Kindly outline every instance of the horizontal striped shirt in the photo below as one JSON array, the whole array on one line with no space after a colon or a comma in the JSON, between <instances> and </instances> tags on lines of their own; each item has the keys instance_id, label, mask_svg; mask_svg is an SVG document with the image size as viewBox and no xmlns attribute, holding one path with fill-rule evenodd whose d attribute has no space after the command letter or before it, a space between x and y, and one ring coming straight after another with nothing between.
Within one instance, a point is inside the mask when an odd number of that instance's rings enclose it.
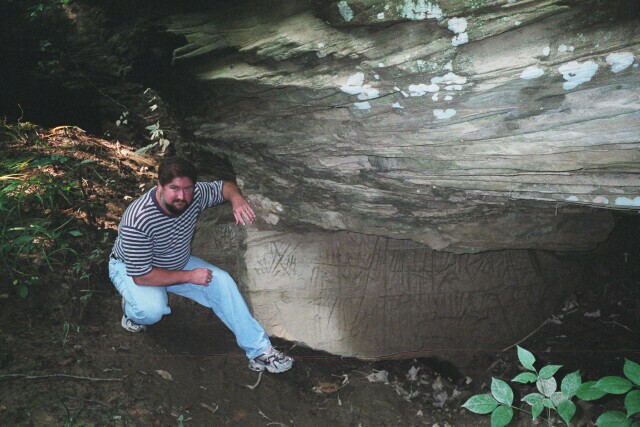
<instances>
[{"instance_id":1,"label":"horizontal striped shirt","mask_svg":"<svg viewBox=\"0 0 640 427\"><path fill-rule=\"evenodd\" d=\"M191 205L179 215L170 215L163 210L156 199L156 186L133 202L125 211L118 228L118 235L113 248L112 255L125 263L128 276L141 276L147 274L155 267L173 270L181 270L187 265L191 252L190 247L198 214L206 208L219 204L224 201L222 194L223 181L196 182Z\"/></svg>"}]
</instances>

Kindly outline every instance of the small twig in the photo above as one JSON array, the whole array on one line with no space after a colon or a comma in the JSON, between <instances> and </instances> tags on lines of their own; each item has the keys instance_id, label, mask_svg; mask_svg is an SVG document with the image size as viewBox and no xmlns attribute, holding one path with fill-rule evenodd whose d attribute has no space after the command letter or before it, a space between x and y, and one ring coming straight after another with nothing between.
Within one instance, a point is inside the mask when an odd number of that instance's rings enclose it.
<instances>
[{"instance_id":1,"label":"small twig","mask_svg":"<svg viewBox=\"0 0 640 427\"><path fill-rule=\"evenodd\" d=\"M200 405L204 408L208 410L214 414L216 413L220 406L214 403L213 403L215 406L215 408L212 407L204 403L200 403Z\"/></svg>"},{"instance_id":2,"label":"small twig","mask_svg":"<svg viewBox=\"0 0 640 427\"><path fill-rule=\"evenodd\" d=\"M620 326L624 328L630 332L633 332L633 330L626 326L616 321L604 321L601 323L608 324L614 324Z\"/></svg>"},{"instance_id":3,"label":"small twig","mask_svg":"<svg viewBox=\"0 0 640 427\"><path fill-rule=\"evenodd\" d=\"M271 421L266 425L277 425L285 427L288 427L288 425L278 422L276 422L271 419L267 416L259 409L259 411L258 411L260 415L269 421Z\"/></svg>"},{"instance_id":4,"label":"small twig","mask_svg":"<svg viewBox=\"0 0 640 427\"><path fill-rule=\"evenodd\" d=\"M124 378L98 378L79 376L64 374L37 375L18 374L9 374L5 375L0 375L0 380L5 379L17 378L30 379L35 379L58 378L65 378L82 380L95 381L122 381Z\"/></svg>"},{"instance_id":5,"label":"small twig","mask_svg":"<svg viewBox=\"0 0 640 427\"><path fill-rule=\"evenodd\" d=\"M253 385L244 385L251 390L255 390L253 389L257 388L260 383L263 372L264 371L260 371L259 374L257 382Z\"/></svg>"},{"instance_id":6,"label":"small twig","mask_svg":"<svg viewBox=\"0 0 640 427\"><path fill-rule=\"evenodd\" d=\"M548 319L546 319L542 324L528 335L523 338L519 341L501 350L501 352L505 352L513 347L514 347L526 340L537 332L548 323Z\"/></svg>"}]
</instances>

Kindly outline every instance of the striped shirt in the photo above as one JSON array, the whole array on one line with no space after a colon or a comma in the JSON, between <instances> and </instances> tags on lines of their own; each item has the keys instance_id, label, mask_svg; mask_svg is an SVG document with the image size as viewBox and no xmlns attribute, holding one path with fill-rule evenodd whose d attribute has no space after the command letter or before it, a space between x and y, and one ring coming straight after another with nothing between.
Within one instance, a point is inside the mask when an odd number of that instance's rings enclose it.
<instances>
[{"instance_id":1,"label":"striped shirt","mask_svg":"<svg viewBox=\"0 0 640 427\"><path fill-rule=\"evenodd\" d=\"M118 228L118 236L113 247L112 256L123 261L126 266L127 274L131 276L141 276L147 274L155 267L173 270L182 270L186 265L192 252L190 247L198 214L206 208L219 204L224 201L222 194L223 181L196 182L191 205L182 213L176 216L167 214L160 206L156 196L156 186L133 202L125 211Z\"/></svg>"}]
</instances>

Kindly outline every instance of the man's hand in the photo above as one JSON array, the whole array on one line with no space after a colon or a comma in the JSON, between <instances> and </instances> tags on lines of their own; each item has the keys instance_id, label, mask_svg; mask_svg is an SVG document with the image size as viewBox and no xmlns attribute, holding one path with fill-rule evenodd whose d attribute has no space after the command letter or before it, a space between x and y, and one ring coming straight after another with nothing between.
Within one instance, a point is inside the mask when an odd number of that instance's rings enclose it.
<instances>
[{"instance_id":1,"label":"man's hand","mask_svg":"<svg viewBox=\"0 0 640 427\"><path fill-rule=\"evenodd\" d=\"M245 225L250 224L254 221L256 217L254 211L245 199L241 196L236 198L236 202L232 202L232 206L233 214L235 218L237 224Z\"/></svg>"},{"instance_id":2,"label":"man's hand","mask_svg":"<svg viewBox=\"0 0 640 427\"><path fill-rule=\"evenodd\" d=\"M197 285L208 286L211 281L213 277L213 273L211 270L204 268L197 268L189 271L189 278L190 276L189 282Z\"/></svg>"},{"instance_id":3,"label":"man's hand","mask_svg":"<svg viewBox=\"0 0 640 427\"><path fill-rule=\"evenodd\" d=\"M255 213L247 201L243 196L237 184L231 181L224 181L223 188L223 198L231 203L233 214L237 224L242 225L251 224L256 218Z\"/></svg>"}]
</instances>

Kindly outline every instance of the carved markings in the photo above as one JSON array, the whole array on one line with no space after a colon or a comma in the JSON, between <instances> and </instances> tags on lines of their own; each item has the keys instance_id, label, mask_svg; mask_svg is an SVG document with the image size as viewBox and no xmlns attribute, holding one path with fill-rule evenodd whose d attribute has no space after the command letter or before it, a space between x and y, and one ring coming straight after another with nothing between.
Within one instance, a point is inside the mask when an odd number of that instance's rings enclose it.
<instances>
[{"instance_id":1,"label":"carved markings","mask_svg":"<svg viewBox=\"0 0 640 427\"><path fill-rule=\"evenodd\" d=\"M289 235L268 241L262 240L255 260L251 263L255 282L277 282L271 290L294 295L296 305L304 305L313 321L306 324L319 337L331 338L337 328L346 337L372 341L368 345L384 347L408 340L419 343L431 338L453 340L470 339L495 341L500 334L503 339L526 328L544 293L545 284L533 265L527 251L493 252L469 255L438 253L412 242L346 233L319 233L308 235Z\"/></svg>"}]
</instances>

